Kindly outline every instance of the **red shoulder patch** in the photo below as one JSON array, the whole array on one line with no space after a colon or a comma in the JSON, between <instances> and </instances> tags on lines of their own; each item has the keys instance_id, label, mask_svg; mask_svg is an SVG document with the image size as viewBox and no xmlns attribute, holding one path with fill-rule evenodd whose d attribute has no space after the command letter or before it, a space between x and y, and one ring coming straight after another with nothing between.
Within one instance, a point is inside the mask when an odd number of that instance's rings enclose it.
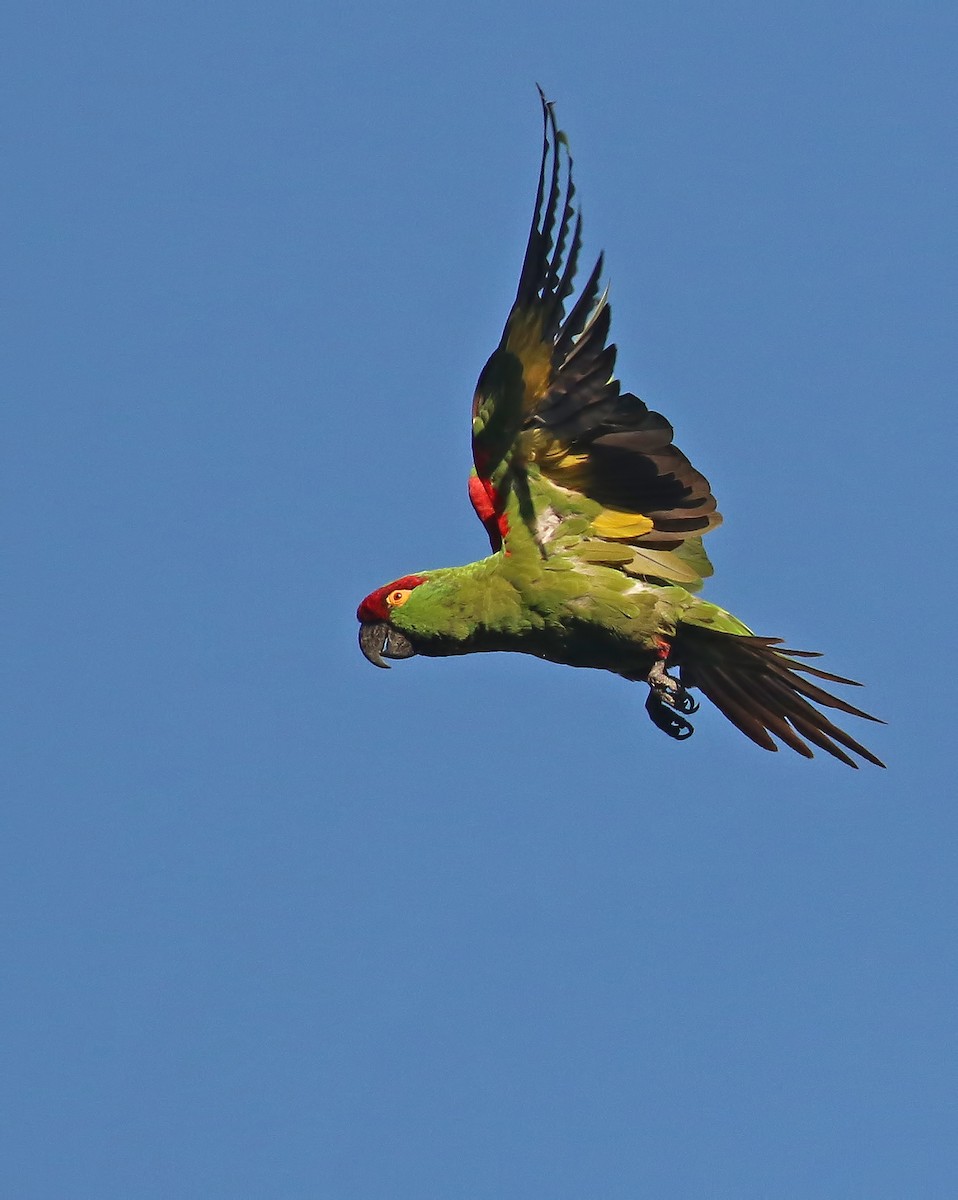
<instances>
[{"instance_id":1,"label":"red shoulder patch","mask_svg":"<svg viewBox=\"0 0 958 1200\"><path fill-rule=\"evenodd\" d=\"M415 575L410 575L394 581L370 593L360 604L357 611L357 619L363 623L373 623L379 621L389 622L389 607L386 601L386 597L395 590L401 590L412 589L426 582L426 577Z\"/></svg>"}]
</instances>

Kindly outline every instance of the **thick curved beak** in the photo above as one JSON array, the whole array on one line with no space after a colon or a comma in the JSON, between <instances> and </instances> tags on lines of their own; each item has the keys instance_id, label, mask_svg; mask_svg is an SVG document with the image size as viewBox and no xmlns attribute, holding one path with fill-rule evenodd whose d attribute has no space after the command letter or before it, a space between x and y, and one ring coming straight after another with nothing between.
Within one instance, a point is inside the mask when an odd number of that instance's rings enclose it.
<instances>
[{"instance_id":1,"label":"thick curved beak","mask_svg":"<svg viewBox=\"0 0 958 1200\"><path fill-rule=\"evenodd\" d=\"M388 669L389 664L383 658L404 659L414 656L416 652L411 643L404 635L383 622L361 623L359 631L359 645L363 655L375 666Z\"/></svg>"}]
</instances>

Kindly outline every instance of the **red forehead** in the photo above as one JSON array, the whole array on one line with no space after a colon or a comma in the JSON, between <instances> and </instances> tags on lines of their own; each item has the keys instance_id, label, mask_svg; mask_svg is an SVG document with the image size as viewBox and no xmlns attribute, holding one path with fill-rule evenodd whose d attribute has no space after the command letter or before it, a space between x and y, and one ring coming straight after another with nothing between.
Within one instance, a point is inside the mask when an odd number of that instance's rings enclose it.
<instances>
[{"instance_id":1,"label":"red forehead","mask_svg":"<svg viewBox=\"0 0 958 1200\"><path fill-rule=\"evenodd\" d=\"M425 582L425 578L417 575L410 575L392 582L370 593L361 603L357 611L357 617L360 622L368 623L389 620L389 609L385 598L395 590L410 590Z\"/></svg>"}]
</instances>

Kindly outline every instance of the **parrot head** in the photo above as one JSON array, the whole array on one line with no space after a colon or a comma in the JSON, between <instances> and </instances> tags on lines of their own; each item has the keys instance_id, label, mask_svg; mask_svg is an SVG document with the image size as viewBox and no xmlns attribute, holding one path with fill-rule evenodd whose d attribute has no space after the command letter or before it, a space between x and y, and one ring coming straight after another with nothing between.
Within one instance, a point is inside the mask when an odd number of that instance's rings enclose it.
<instances>
[{"instance_id":1,"label":"parrot head","mask_svg":"<svg viewBox=\"0 0 958 1200\"><path fill-rule=\"evenodd\" d=\"M357 611L357 617L360 623L359 644L363 654L373 665L387 669L389 665L384 659L406 659L418 653L413 643L401 627L404 623L401 611L416 589L427 581L424 576L413 575L404 577L373 591L360 604Z\"/></svg>"}]
</instances>

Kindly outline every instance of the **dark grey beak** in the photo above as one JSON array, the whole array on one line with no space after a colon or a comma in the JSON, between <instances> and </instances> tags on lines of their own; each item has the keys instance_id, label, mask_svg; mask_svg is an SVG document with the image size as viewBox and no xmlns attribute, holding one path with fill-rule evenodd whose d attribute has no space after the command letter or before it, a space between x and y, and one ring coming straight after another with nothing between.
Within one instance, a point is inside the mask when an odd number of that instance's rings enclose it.
<instances>
[{"instance_id":1,"label":"dark grey beak","mask_svg":"<svg viewBox=\"0 0 958 1200\"><path fill-rule=\"evenodd\" d=\"M411 643L403 634L393 629L387 623L361 623L359 633L359 646L365 657L373 664L379 667L388 669L389 664L383 658L404 659L414 656L416 652Z\"/></svg>"}]
</instances>

